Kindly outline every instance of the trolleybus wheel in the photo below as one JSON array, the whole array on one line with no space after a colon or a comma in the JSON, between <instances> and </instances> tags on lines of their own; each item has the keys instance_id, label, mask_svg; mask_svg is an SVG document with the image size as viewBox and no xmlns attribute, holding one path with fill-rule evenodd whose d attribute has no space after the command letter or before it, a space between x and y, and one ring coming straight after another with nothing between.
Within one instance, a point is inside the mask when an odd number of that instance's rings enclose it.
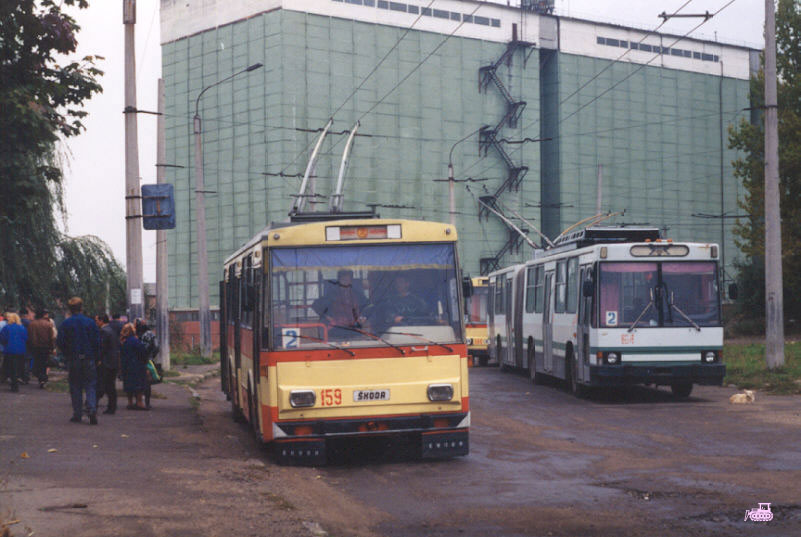
<instances>
[{"instance_id":1,"label":"trolleybus wheel","mask_svg":"<svg viewBox=\"0 0 801 537\"><path fill-rule=\"evenodd\" d=\"M532 383L536 385L541 385L543 381L542 375L536 371L536 354L533 340L529 339L528 356L528 364L529 376Z\"/></svg>"},{"instance_id":2,"label":"trolleybus wheel","mask_svg":"<svg viewBox=\"0 0 801 537\"><path fill-rule=\"evenodd\" d=\"M585 396L586 390L584 386L579 383L577 370L578 368L578 361L571 347L569 348L566 357L566 366L570 369L567 371L568 375L568 380L571 393L577 397L581 398Z\"/></svg>"},{"instance_id":3,"label":"trolleybus wheel","mask_svg":"<svg viewBox=\"0 0 801 537\"><path fill-rule=\"evenodd\" d=\"M479 356L479 365L483 367L487 366L488 362L488 357L485 353L484 355Z\"/></svg>"},{"instance_id":4,"label":"trolleybus wheel","mask_svg":"<svg viewBox=\"0 0 801 537\"><path fill-rule=\"evenodd\" d=\"M694 385L690 382L677 382L670 385L673 396L680 399L688 398L691 393Z\"/></svg>"}]
</instances>

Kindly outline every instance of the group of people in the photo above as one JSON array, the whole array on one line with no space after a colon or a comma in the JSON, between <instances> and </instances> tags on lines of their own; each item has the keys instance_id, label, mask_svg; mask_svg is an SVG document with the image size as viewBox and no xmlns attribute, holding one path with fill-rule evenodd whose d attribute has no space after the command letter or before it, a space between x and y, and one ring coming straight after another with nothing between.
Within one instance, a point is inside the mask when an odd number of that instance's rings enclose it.
<instances>
[{"instance_id":1,"label":"group of people","mask_svg":"<svg viewBox=\"0 0 801 537\"><path fill-rule=\"evenodd\" d=\"M40 388L44 388L47 382L47 364L55 346L56 330L55 325L49 317L49 312L42 309L35 311L35 320L29 320L27 309L23 309L19 312L7 312L0 320L0 351L4 357L0 373L0 384L10 380L12 392L18 392L20 383L28 384L30 377L29 365L32 358L32 372L38 380Z\"/></svg>"},{"instance_id":2,"label":"group of people","mask_svg":"<svg viewBox=\"0 0 801 537\"><path fill-rule=\"evenodd\" d=\"M19 383L28 383L26 356L33 355L33 372L39 381L40 388L44 388L47 382L47 361L58 349L62 352L67 370L72 409L71 422L80 423L84 412L88 415L90 425L97 425L98 401L105 395L108 402L103 414L114 414L117 409L117 397L116 380L121 378L128 401L127 408L131 410L150 410L152 375L147 367L159 352L157 338L144 321L138 319L133 323L123 323L117 313L110 318L104 313L92 319L83 313L83 302L78 296L68 300L69 317L57 329L45 310L37 311L35 320L27 323L15 312L6 313L0 325L0 343L3 354L2 377L10 379L12 392L19 392Z\"/></svg>"}]
</instances>

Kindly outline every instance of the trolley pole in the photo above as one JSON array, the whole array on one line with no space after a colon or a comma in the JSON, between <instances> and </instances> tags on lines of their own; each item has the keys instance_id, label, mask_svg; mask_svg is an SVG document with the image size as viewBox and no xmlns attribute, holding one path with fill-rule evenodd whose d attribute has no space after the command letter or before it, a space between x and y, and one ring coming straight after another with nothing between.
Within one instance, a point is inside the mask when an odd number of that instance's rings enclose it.
<instances>
[{"instance_id":1,"label":"trolley pole","mask_svg":"<svg viewBox=\"0 0 801 537\"><path fill-rule=\"evenodd\" d=\"M140 200L137 117L136 106L135 37L136 9L136 0L123 0L123 11L125 62L125 149L126 249L127 298L129 320L143 317L143 281Z\"/></svg>"},{"instance_id":2,"label":"trolley pole","mask_svg":"<svg viewBox=\"0 0 801 537\"><path fill-rule=\"evenodd\" d=\"M157 301L157 331L160 343L159 360L164 370L170 370L170 351L168 305L168 268L167 231L159 229L156 233L157 244L156 257ZM163 79L159 79L157 100L158 104L157 129L157 183L162 185L165 181L165 170L164 166L166 159L165 126L164 117L164 84Z\"/></svg>"},{"instance_id":3,"label":"trolley pole","mask_svg":"<svg viewBox=\"0 0 801 537\"><path fill-rule=\"evenodd\" d=\"M775 369L784 365L783 289L779 176L777 98L776 46L774 0L765 0L765 191L765 263L766 317L766 363L769 369Z\"/></svg>"}]
</instances>

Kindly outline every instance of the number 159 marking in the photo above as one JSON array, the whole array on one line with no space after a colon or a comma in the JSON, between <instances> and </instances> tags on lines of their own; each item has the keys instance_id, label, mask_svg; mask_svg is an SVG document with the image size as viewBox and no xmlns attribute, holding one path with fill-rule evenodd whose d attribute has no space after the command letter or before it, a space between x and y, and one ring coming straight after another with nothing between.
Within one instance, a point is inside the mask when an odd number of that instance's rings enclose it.
<instances>
[{"instance_id":1,"label":"number 159 marking","mask_svg":"<svg viewBox=\"0 0 801 537\"><path fill-rule=\"evenodd\" d=\"M321 392L321 406L336 406L342 404L342 394L341 389L322 389Z\"/></svg>"}]
</instances>

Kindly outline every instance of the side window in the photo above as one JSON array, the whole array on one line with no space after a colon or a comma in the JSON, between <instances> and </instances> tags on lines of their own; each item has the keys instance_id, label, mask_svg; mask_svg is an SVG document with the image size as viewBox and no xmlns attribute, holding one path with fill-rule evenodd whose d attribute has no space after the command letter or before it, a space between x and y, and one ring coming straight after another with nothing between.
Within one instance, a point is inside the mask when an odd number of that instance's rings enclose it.
<instances>
[{"instance_id":1,"label":"side window","mask_svg":"<svg viewBox=\"0 0 801 537\"><path fill-rule=\"evenodd\" d=\"M528 314L534 312L535 306L535 274L537 267L532 266L527 268L526 275L526 287L525 310Z\"/></svg>"},{"instance_id":2,"label":"side window","mask_svg":"<svg viewBox=\"0 0 801 537\"><path fill-rule=\"evenodd\" d=\"M501 275L496 277L495 288L495 314L502 314L504 311L504 303L505 281L505 275Z\"/></svg>"},{"instance_id":3,"label":"side window","mask_svg":"<svg viewBox=\"0 0 801 537\"><path fill-rule=\"evenodd\" d=\"M566 266L567 264L565 260L557 261L556 272L556 283L554 307L554 313L564 313L566 304L566 289L567 285L566 276Z\"/></svg>"},{"instance_id":4,"label":"side window","mask_svg":"<svg viewBox=\"0 0 801 537\"><path fill-rule=\"evenodd\" d=\"M569 313L577 313L578 295L579 284L578 275L578 258L575 257L568 260L567 267L567 298L566 311Z\"/></svg>"},{"instance_id":5,"label":"side window","mask_svg":"<svg viewBox=\"0 0 801 537\"><path fill-rule=\"evenodd\" d=\"M544 281L544 266L538 266L536 270L535 281L535 313L542 313L544 308L544 298L545 294Z\"/></svg>"}]
</instances>

